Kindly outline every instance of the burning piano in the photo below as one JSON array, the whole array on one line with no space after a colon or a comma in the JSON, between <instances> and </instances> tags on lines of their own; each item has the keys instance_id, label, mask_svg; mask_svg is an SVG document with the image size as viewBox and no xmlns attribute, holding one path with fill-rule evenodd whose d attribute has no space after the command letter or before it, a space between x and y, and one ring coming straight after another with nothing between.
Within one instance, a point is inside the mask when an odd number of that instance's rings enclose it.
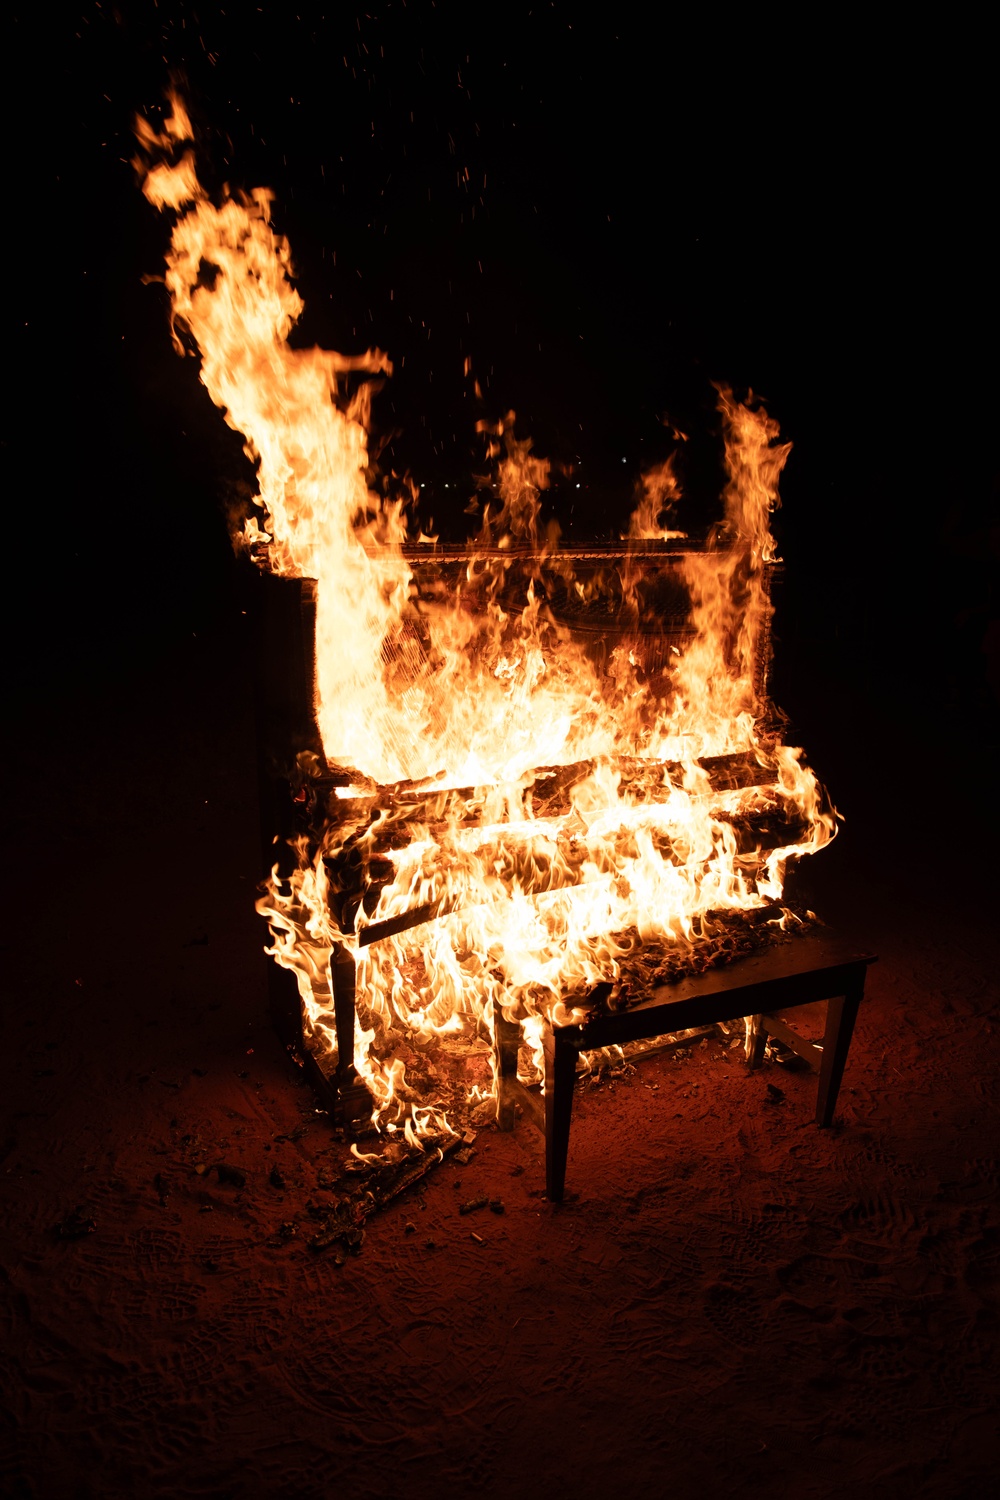
<instances>
[{"instance_id":1,"label":"burning piano","mask_svg":"<svg viewBox=\"0 0 1000 1500\"><path fill-rule=\"evenodd\" d=\"M491 1118L509 1129L520 1111L546 1129L549 1197L562 1197L575 1076L608 1046L636 1048L721 1025L757 1065L769 1038L798 1051L820 1073L818 1119L830 1121L869 957L846 946L784 900L786 866L832 839L836 817L800 750L787 745L768 694L772 581L778 565L769 523L788 450L763 408L719 390L727 479L716 525L695 541L668 526L679 487L669 463L649 475L620 545L566 549L540 518L549 467L505 420L485 432L493 477L482 493L478 535L460 548L408 533L405 501L377 493L365 477L372 378L392 373L378 349L352 359L287 342L303 305L290 280L289 246L271 227L267 192L213 202L198 183L185 110L177 99L161 133L140 123L145 194L175 215L166 273L176 341L200 354L202 381L257 465L256 513L244 525L244 545L260 572L262 804L269 873L259 907L270 928L276 1018L324 1101L355 1133L373 1129L417 1147ZM823 1045L801 1040L784 1013L817 1000L829 1001Z\"/></svg>"}]
</instances>

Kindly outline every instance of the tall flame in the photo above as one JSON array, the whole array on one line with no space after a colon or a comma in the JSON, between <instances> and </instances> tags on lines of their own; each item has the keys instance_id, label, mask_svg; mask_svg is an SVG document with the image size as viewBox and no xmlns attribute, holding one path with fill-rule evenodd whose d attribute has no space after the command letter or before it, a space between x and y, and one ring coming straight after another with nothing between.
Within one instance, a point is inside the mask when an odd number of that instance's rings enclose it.
<instances>
[{"instance_id":1,"label":"tall flame","mask_svg":"<svg viewBox=\"0 0 1000 1500\"><path fill-rule=\"evenodd\" d=\"M543 1017L565 1015L590 984L619 974L639 942L683 950L709 937L722 912L756 912L780 900L786 862L828 842L836 826L801 752L781 744L768 713L765 684L774 544L769 525L789 447L763 409L720 389L727 473L722 519L703 547L668 554L682 534L663 525L681 490L669 464L647 475L626 545L658 544L689 602L686 635L656 671L629 646L627 631L603 654L552 607L557 596L587 607L603 600L642 634L649 612L628 550L616 579L577 569L539 519L549 466L505 422L488 434L500 504L488 502L457 579L422 589L408 558L404 506L375 494L365 480L371 380L347 395L345 376L391 374L390 362L378 349L353 357L288 344L304 305L293 286L289 243L271 227L269 191L211 201L196 176L190 122L178 98L161 132L138 122L144 191L154 206L175 213L166 273L176 347L198 349L202 381L257 467L259 516L246 523L246 538L274 572L316 579L316 716L327 762L353 776L317 837L302 839L290 880L272 880L260 907L270 923L276 960L294 970L317 1037L333 1049L329 957L337 944L357 954L361 1031L355 1060L387 1121L425 1112L436 1101L407 1082L399 1047L437 1036L475 1036L500 1011L523 1020L537 1051ZM364 931L419 907L436 919L365 946ZM369 901L349 900L340 876L347 852L369 872ZM711 762L736 755L751 769L740 780L713 779ZM378 788L405 781L411 791L395 802Z\"/></svg>"}]
</instances>

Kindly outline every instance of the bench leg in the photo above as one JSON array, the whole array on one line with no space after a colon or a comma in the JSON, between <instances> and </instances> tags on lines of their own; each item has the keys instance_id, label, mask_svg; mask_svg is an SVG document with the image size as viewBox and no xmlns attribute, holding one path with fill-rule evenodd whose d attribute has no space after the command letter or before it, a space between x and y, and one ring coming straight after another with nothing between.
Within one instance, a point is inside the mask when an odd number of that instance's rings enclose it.
<instances>
[{"instance_id":1,"label":"bench leg","mask_svg":"<svg viewBox=\"0 0 1000 1500\"><path fill-rule=\"evenodd\" d=\"M508 1021L497 1007L494 1013L494 1045L497 1091L496 1120L498 1129L502 1131L513 1131L515 1123L515 1101L509 1084L517 1078L518 1053L521 1041L521 1028L517 1021Z\"/></svg>"},{"instance_id":2,"label":"bench leg","mask_svg":"<svg viewBox=\"0 0 1000 1500\"><path fill-rule=\"evenodd\" d=\"M338 1054L338 1074L344 1082L350 1082L355 1077L354 1052L356 1013L356 970L354 955L342 945L338 944L333 947L331 962L331 973Z\"/></svg>"},{"instance_id":3,"label":"bench leg","mask_svg":"<svg viewBox=\"0 0 1000 1500\"><path fill-rule=\"evenodd\" d=\"M856 1018L864 990L864 970L861 977L849 986L846 995L828 1000L817 1101L816 1122L823 1127L829 1126L832 1122Z\"/></svg>"},{"instance_id":4,"label":"bench leg","mask_svg":"<svg viewBox=\"0 0 1000 1500\"><path fill-rule=\"evenodd\" d=\"M751 1017L751 1024L747 1057L748 1068L755 1070L760 1067L763 1061L768 1035L763 1023L763 1016L758 1014Z\"/></svg>"},{"instance_id":5,"label":"bench leg","mask_svg":"<svg viewBox=\"0 0 1000 1500\"><path fill-rule=\"evenodd\" d=\"M334 946L331 961L331 974L338 1056L338 1064L333 1080L336 1089L338 1117L350 1135L356 1138L371 1132L374 1102L363 1080L359 1077L354 1064L354 1052L356 1021L356 963L352 952L339 944Z\"/></svg>"},{"instance_id":6,"label":"bench leg","mask_svg":"<svg viewBox=\"0 0 1000 1500\"><path fill-rule=\"evenodd\" d=\"M565 1030L546 1024L544 1033L545 1079L546 1192L550 1201L559 1202L563 1199L576 1072L577 1050L569 1043Z\"/></svg>"}]
</instances>

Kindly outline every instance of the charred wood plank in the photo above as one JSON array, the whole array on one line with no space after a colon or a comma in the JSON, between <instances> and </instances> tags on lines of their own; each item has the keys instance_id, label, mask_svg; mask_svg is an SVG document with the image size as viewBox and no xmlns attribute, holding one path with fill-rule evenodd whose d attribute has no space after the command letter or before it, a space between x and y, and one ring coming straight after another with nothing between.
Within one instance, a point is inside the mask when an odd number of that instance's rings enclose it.
<instances>
[{"instance_id":1,"label":"charred wood plank","mask_svg":"<svg viewBox=\"0 0 1000 1500\"><path fill-rule=\"evenodd\" d=\"M405 1160L398 1169L382 1176L366 1189L373 1199L375 1208L383 1207L408 1188L412 1186L463 1144L470 1145L475 1138L474 1133L467 1131L465 1135L440 1136L425 1144L424 1149Z\"/></svg>"},{"instance_id":2,"label":"charred wood plank","mask_svg":"<svg viewBox=\"0 0 1000 1500\"><path fill-rule=\"evenodd\" d=\"M397 915L363 927L358 935L358 946L364 947L384 938L395 935L430 921L440 916L447 915L459 909L461 902L457 898L443 897L437 900L418 906Z\"/></svg>"},{"instance_id":3,"label":"charred wood plank","mask_svg":"<svg viewBox=\"0 0 1000 1500\"><path fill-rule=\"evenodd\" d=\"M805 1061L812 1071L819 1073L823 1059L823 1046L812 1042L803 1037L779 1017L768 1014L759 1016L759 1029L767 1035L775 1037Z\"/></svg>"},{"instance_id":4,"label":"charred wood plank","mask_svg":"<svg viewBox=\"0 0 1000 1500\"><path fill-rule=\"evenodd\" d=\"M652 1039L648 1042L640 1041L628 1044L632 1049L627 1054L623 1052L623 1062L630 1064L664 1052L677 1050L691 1045L704 1037L716 1037L721 1039L725 1034L719 1024L713 1024L695 1027L683 1031L679 1034L670 1033ZM578 1076L585 1078L594 1070L578 1069Z\"/></svg>"},{"instance_id":5,"label":"charred wood plank","mask_svg":"<svg viewBox=\"0 0 1000 1500\"><path fill-rule=\"evenodd\" d=\"M369 1216L418 1182L461 1145L470 1143L476 1136L468 1131L465 1136L442 1134L424 1143L424 1148L412 1147L395 1159L388 1155L373 1164L360 1160L351 1175L360 1185L349 1184L351 1190L344 1193L307 1244L312 1251L319 1252L339 1243L347 1250L358 1251L364 1239L364 1226Z\"/></svg>"}]
</instances>

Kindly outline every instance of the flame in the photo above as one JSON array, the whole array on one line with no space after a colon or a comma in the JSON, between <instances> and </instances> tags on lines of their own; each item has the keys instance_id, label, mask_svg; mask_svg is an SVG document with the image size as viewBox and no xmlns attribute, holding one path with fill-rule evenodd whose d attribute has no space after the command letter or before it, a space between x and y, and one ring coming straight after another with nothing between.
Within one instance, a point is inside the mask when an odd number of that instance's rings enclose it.
<instances>
[{"instance_id":1,"label":"flame","mask_svg":"<svg viewBox=\"0 0 1000 1500\"><path fill-rule=\"evenodd\" d=\"M626 547L652 547L654 565L625 552L618 573L578 567L540 517L549 464L513 433L513 413L485 434L496 477L459 571L426 586L408 538L404 503L378 496L365 481L371 378L348 394L347 377L389 375L392 364L378 349L352 357L288 344L304 305L293 286L289 245L272 227L268 191L212 202L197 179L190 122L178 98L161 132L138 122L144 192L155 206L175 214L166 270L175 346L198 350L201 380L257 467L259 516L245 523L245 543L272 572L316 580L316 717L328 766L313 768L313 804L326 811L296 846L296 868L286 880L275 871L258 908L269 922L274 959L295 972L313 1037L335 1053L329 964L338 944L356 955L359 1023L354 1063L374 1095L381 1124L417 1136L442 1127L442 1099L410 1077L402 1053L432 1041L481 1046L499 1012L522 1021L537 1076L544 1018L567 1019L594 983L620 977L641 946L683 953L708 940L724 913L756 913L781 900L786 863L829 842L835 821L800 750L782 744L766 696L774 541L769 526L789 448L762 407L719 388L727 475L722 518L701 547L669 551L684 534L663 525L681 492L671 463L645 475ZM686 596L686 625L664 661L652 662L648 641L666 638L642 589L650 567ZM619 643L611 649L567 623L569 606L614 612ZM429 918L409 930L387 930L417 907ZM349 778L324 793L328 767L345 768ZM743 768L735 779L718 771L727 756ZM361 868L366 879L352 888L343 872ZM469 1095L489 1097L489 1079Z\"/></svg>"},{"instance_id":2,"label":"flame","mask_svg":"<svg viewBox=\"0 0 1000 1500\"><path fill-rule=\"evenodd\" d=\"M632 538L650 540L662 540L683 539L686 534L681 531L668 529L662 525L663 514L671 510L680 497L680 486L674 471L674 462L672 454L666 461L641 475L639 502L631 517L628 535Z\"/></svg>"}]
</instances>

